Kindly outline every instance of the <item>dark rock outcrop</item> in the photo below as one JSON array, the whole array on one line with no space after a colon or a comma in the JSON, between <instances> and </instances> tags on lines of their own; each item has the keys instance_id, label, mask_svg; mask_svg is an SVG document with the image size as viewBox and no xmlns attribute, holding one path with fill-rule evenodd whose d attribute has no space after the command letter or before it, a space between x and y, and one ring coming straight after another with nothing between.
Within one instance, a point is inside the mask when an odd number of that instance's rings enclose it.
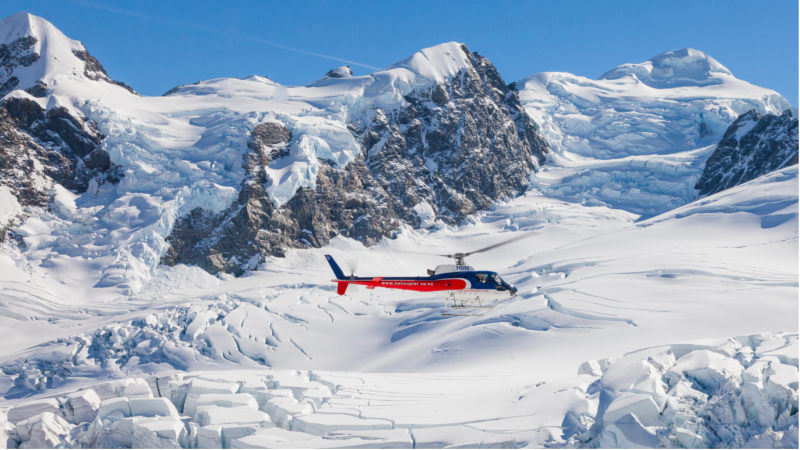
<instances>
[{"instance_id":1,"label":"dark rock outcrop","mask_svg":"<svg viewBox=\"0 0 800 450\"><path fill-rule=\"evenodd\" d=\"M34 51L34 47L38 39L31 36L23 36L7 44L0 45L0 98L15 89L18 85L20 81L14 74L14 69L19 66L28 67L39 59L40 55Z\"/></svg>"},{"instance_id":2,"label":"dark rock outcrop","mask_svg":"<svg viewBox=\"0 0 800 450\"><path fill-rule=\"evenodd\" d=\"M788 108L781 116L769 114L763 116L753 109L742 115L730 125L714 152L707 161L703 172L695 187L701 196L709 195L741 184L773 171L798 163L798 120Z\"/></svg>"},{"instance_id":3,"label":"dark rock outcrop","mask_svg":"<svg viewBox=\"0 0 800 450\"><path fill-rule=\"evenodd\" d=\"M326 73L325 78L348 78L353 76L352 70L349 65L343 65L345 66L340 66L330 70Z\"/></svg>"},{"instance_id":4,"label":"dark rock outcrop","mask_svg":"<svg viewBox=\"0 0 800 450\"><path fill-rule=\"evenodd\" d=\"M106 151L101 148L103 136L92 123L81 117L74 117L66 108L58 107L45 111L33 100L17 97L9 97L0 102L0 184L7 186L20 204L26 206L46 207L50 198L50 188L55 181L76 193L85 192L93 180L98 183L119 181L118 168L112 164Z\"/></svg>"},{"instance_id":5,"label":"dark rock outcrop","mask_svg":"<svg viewBox=\"0 0 800 450\"><path fill-rule=\"evenodd\" d=\"M427 201L436 217L450 224L458 223L471 214L491 206L494 202L517 194L526 188L529 175L544 159L548 146L520 104L515 86L505 84L492 64L485 58L462 47L470 62L469 66L446 82L406 96L404 104L390 110L376 109L368 123L356 122L350 124L351 133L363 144L363 151L343 169L322 163L317 175L315 188L302 188L284 205L276 208L265 191L270 182L264 170L269 163L283 156L291 141L290 129L276 122L260 123L252 132L243 164L247 172L236 203L219 215L199 208L179 219L168 239L171 246L161 261L167 264L197 264L212 273L222 271L239 274L256 266L267 255L282 256L288 247L324 246L336 235L346 236L371 245L395 232L403 221L417 227L424 225L414 207Z\"/></svg>"},{"instance_id":6,"label":"dark rock outcrop","mask_svg":"<svg viewBox=\"0 0 800 450\"><path fill-rule=\"evenodd\" d=\"M102 80L122 87L134 94L138 94L132 87L123 82L111 79L100 62L86 50L79 51L77 50L73 50L73 54L85 63L84 76L92 80Z\"/></svg>"},{"instance_id":7,"label":"dark rock outcrop","mask_svg":"<svg viewBox=\"0 0 800 450\"><path fill-rule=\"evenodd\" d=\"M385 196L369 174L362 159L351 162L343 171L322 165L318 174L316 189L301 188L287 204L279 208L274 206L264 189L269 181L263 169L276 156L284 152L292 137L287 127L275 122L266 122L259 125L253 130L243 162L246 173L238 198L230 208L218 215L197 207L176 223L168 239L170 247L162 259L165 264L189 263L198 265L212 273L222 271L239 275L248 269L252 269L267 255L283 256L287 248L325 245L334 235L341 234L371 244L395 230L399 224L395 215L378 201Z\"/></svg>"},{"instance_id":8,"label":"dark rock outcrop","mask_svg":"<svg viewBox=\"0 0 800 450\"><path fill-rule=\"evenodd\" d=\"M421 201L429 202L438 217L450 224L458 223L468 215L487 208L500 199L518 194L528 185L528 176L543 161L548 148L532 121L521 106L515 86L505 84L493 65L485 58L462 47L470 59L471 65L447 83L438 85L425 92L415 92L405 98L407 106L394 111L378 110L372 122L363 130L356 129L366 150L366 164L377 181L392 196L389 205L402 220L418 226L419 220L412 208Z\"/></svg>"}]
</instances>

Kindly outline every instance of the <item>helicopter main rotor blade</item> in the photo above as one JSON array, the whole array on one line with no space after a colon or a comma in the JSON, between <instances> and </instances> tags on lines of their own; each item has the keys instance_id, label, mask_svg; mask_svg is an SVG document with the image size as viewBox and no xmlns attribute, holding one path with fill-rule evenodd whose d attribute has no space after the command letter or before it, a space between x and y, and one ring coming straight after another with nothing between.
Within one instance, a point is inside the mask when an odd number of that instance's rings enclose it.
<instances>
[{"instance_id":1,"label":"helicopter main rotor blade","mask_svg":"<svg viewBox=\"0 0 800 450\"><path fill-rule=\"evenodd\" d=\"M464 253L460 252L448 254L408 250L394 250L393 253L398 253L413 254L429 256L437 256L449 258L464 257L477 253L483 252L515 242L529 237L532 235L537 233L537 231L528 231L503 241L479 249Z\"/></svg>"},{"instance_id":2,"label":"helicopter main rotor blade","mask_svg":"<svg viewBox=\"0 0 800 450\"><path fill-rule=\"evenodd\" d=\"M470 252L458 254L450 255L445 256L454 257L458 256L465 257L474 254L484 252L490 250L530 237L532 235L537 233L537 231L528 231L528 232L497 243L491 245L480 249L474 250Z\"/></svg>"}]
</instances>

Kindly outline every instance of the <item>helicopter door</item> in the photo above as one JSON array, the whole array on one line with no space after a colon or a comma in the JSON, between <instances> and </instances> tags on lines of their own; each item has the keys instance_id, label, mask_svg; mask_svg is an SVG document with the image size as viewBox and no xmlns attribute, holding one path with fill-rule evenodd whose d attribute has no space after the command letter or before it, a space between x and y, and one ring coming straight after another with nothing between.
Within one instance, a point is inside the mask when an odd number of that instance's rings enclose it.
<instances>
[{"instance_id":1,"label":"helicopter door","mask_svg":"<svg viewBox=\"0 0 800 450\"><path fill-rule=\"evenodd\" d=\"M507 289L506 288L503 283L499 276L495 273L492 277L492 278L495 284L495 289L498 291L504 291Z\"/></svg>"}]
</instances>

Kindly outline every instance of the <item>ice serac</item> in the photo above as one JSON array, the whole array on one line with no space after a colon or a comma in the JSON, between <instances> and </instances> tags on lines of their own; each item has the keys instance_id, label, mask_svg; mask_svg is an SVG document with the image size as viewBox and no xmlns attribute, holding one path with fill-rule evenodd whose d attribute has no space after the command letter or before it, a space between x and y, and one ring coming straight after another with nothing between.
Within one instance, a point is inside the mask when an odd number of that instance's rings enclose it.
<instances>
[{"instance_id":1,"label":"ice serac","mask_svg":"<svg viewBox=\"0 0 800 450\"><path fill-rule=\"evenodd\" d=\"M500 200L526 189L529 175L542 163L549 148L520 104L516 88L506 85L493 65L485 58L454 42L423 50L386 69L362 78L328 76L312 85L316 89L342 90L335 83L359 83L364 91L347 110L348 130L360 145L350 161L343 162L320 150L321 138L302 133L298 138L281 122L264 122L253 128L244 160L246 175L237 201L220 215L197 208L179 220L168 239L171 245L162 262L196 264L213 273L221 270L238 274L253 267L267 255L282 255L287 248L326 245L333 236L344 235L370 245L391 234L404 222L416 227L423 225L418 205L430 204L433 216L424 218L429 225L434 217L452 225ZM276 202L275 193L284 193L276 176L291 177L293 172L281 169L296 164L306 143L310 146L303 159L319 162L307 168L315 173L312 183L297 185L287 202Z\"/></svg>"},{"instance_id":2,"label":"ice serac","mask_svg":"<svg viewBox=\"0 0 800 450\"><path fill-rule=\"evenodd\" d=\"M749 181L767 173L798 163L798 120L790 108L780 115L770 114L763 115L754 110L748 111L732 123L708 160L702 174L695 187L699 190L700 195L709 195Z\"/></svg>"}]
</instances>

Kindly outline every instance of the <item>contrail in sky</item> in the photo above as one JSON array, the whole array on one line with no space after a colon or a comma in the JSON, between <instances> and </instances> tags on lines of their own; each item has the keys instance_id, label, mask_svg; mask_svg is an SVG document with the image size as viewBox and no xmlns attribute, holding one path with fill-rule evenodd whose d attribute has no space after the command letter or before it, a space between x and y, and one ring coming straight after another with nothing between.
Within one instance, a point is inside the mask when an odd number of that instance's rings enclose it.
<instances>
[{"instance_id":1,"label":"contrail in sky","mask_svg":"<svg viewBox=\"0 0 800 450\"><path fill-rule=\"evenodd\" d=\"M379 67L374 66L334 56L310 51L289 46L268 40L234 33L231 33L207 26L178 20L160 17L138 12L101 4L97 4L86 0L67 0L72 3L91 8L130 16L193 29L248 41L281 49L288 51L317 57L344 63L373 70L379 70Z\"/></svg>"}]
</instances>

